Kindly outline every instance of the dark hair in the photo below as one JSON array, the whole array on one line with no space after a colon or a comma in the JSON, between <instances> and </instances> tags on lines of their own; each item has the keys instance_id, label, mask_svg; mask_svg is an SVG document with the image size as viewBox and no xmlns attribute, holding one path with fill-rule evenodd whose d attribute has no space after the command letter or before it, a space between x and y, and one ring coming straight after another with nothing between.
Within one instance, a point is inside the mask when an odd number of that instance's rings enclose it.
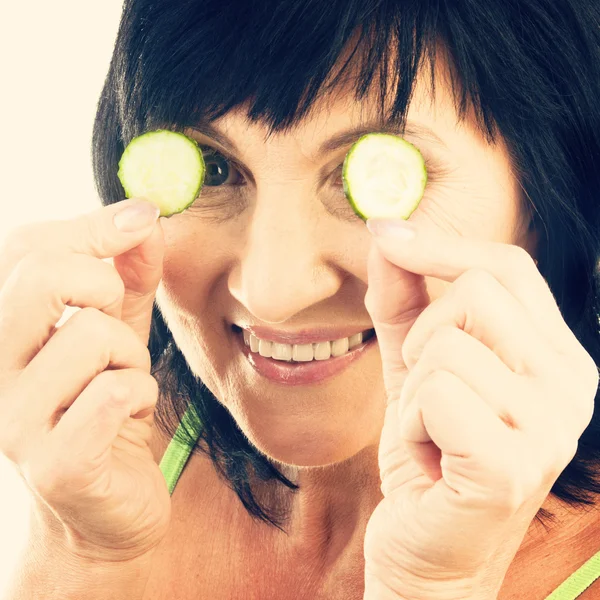
<instances>
[{"instance_id":1,"label":"dark hair","mask_svg":"<svg viewBox=\"0 0 600 600\"><path fill-rule=\"evenodd\" d=\"M116 175L118 161L129 140L145 131L163 126L179 131L248 104L248 119L266 124L271 132L289 130L306 116L317 100L352 70L357 101L374 89L382 100L390 90L394 101L387 115L403 126L416 75L422 66L433 69L441 48L449 61L455 105L461 121L472 106L480 129L491 145L501 136L506 144L540 241L537 253L540 269L561 308L563 318L595 361L600 366L600 271L600 108L600 4L589 0L511 0L482 2L478 0L259 0L126 0L111 62L99 104L93 132L93 163L97 189L104 205L124 199L124 191ZM279 516L257 499L256 488L262 481L297 489L272 462L251 445L230 414L191 371L156 305L149 347L161 392L156 423L171 436L189 405L193 405L203 425L195 452L205 452L252 515L279 527ZM580 440L577 454L553 486L552 493L573 506L591 504L600 487L595 468L600 464L600 416L596 413ZM543 510L538 516L553 516Z\"/></svg>"}]
</instances>

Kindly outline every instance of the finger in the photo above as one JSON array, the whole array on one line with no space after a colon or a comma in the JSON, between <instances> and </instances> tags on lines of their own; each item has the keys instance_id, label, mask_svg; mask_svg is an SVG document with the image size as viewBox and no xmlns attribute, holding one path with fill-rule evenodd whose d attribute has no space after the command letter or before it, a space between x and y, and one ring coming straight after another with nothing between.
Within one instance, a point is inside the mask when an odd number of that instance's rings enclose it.
<instances>
[{"instance_id":1,"label":"finger","mask_svg":"<svg viewBox=\"0 0 600 600\"><path fill-rule=\"evenodd\" d=\"M500 395L497 401L506 403L507 409L505 416L508 422L512 419L521 430L528 426L532 431L538 424L540 411L551 411L562 421L566 431L578 430L582 423L590 424L594 393L587 392L587 363L580 364L579 360L566 361L547 342L535 327L522 305L487 271L471 270L460 276L447 292L424 309L406 336L401 350L404 360L411 372L406 379L399 396L403 404L415 388L410 382L419 378L412 373L421 362L420 371L427 365L455 366L451 371L458 375L482 397L491 400L504 392L504 401ZM478 367L478 359L485 361Z\"/></svg>"},{"instance_id":2,"label":"finger","mask_svg":"<svg viewBox=\"0 0 600 600\"><path fill-rule=\"evenodd\" d=\"M493 454L508 446L510 439L516 436L517 432L507 427L498 417L496 411L457 376L447 371L438 370L429 375L421 384L409 408L400 417L398 434L408 452L430 478L436 481L443 475L446 483L458 492L464 483L453 488L453 481L444 471L444 461L439 462L443 455L446 461L451 458L459 458L465 466L472 465L494 465ZM489 482L493 482L493 474ZM480 482L485 487L485 481Z\"/></svg>"},{"instance_id":3,"label":"finger","mask_svg":"<svg viewBox=\"0 0 600 600\"><path fill-rule=\"evenodd\" d=\"M387 400L391 403L398 399L407 371L402 352L402 343L417 317L430 302L423 277L399 268L385 258L376 244L371 244L368 260L368 287L364 302L373 322L382 359L384 365L383 374Z\"/></svg>"},{"instance_id":4,"label":"finger","mask_svg":"<svg viewBox=\"0 0 600 600\"><path fill-rule=\"evenodd\" d=\"M0 346L0 364L3 372L23 369L46 343L54 331L54 327L63 314L66 307L93 307L112 317L120 318L124 291L123 281L111 265L90 256L79 254L35 251L25 256L13 271L0 292L0 339L5 340Z\"/></svg>"},{"instance_id":5,"label":"finger","mask_svg":"<svg viewBox=\"0 0 600 600\"><path fill-rule=\"evenodd\" d=\"M538 330L545 335L554 349L563 354L569 353L580 354L580 346L576 338L564 321L557 304L546 282L538 270L531 256L523 249L517 246L496 242L484 241L453 235L422 225L417 228L414 222L393 221L395 228L407 226L415 231L415 237L407 240L393 234L391 229L379 234L377 220L369 220L368 227L374 234L374 240L385 257L394 264L411 272L451 282L470 269L487 270L524 306Z\"/></svg>"},{"instance_id":6,"label":"finger","mask_svg":"<svg viewBox=\"0 0 600 600\"><path fill-rule=\"evenodd\" d=\"M153 412L158 396L158 385L155 379L146 371L138 369L122 369L102 372L91 381L62 416L47 438L49 451L54 447L57 455L64 454L66 448L76 451L79 462L93 461L104 455L126 425L139 431L147 428L147 423L129 421L137 415Z\"/></svg>"},{"instance_id":7,"label":"finger","mask_svg":"<svg viewBox=\"0 0 600 600\"><path fill-rule=\"evenodd\" d=\"M129 326L92 308L84 308L71 316L20 374L16 388L16 397L25 399L19 409L29 415L23 419L32 430L47 429L57 413L67 408L89 383L93 378L106 369L135 368L150 372L150 356L147 348Z\"/></svg>"},{"instance_id":8,"label":"finger","mask_svg":"<svg viewBox=\"0 0 600 600\"><path fill-rule=\"evenodd\" d=\"M496 415L509 427L523 429L532 418L539 420L539 406L535 403L518 401L523 397L525 382L509 369L493 351L463 330L448 326L444 326L437 329L425 346L417 362L412 367L401 392L399 410L401 414L410 410L422 384L437 371L443 371L451 373L457 377L485 402L489 404Z\"/></svg>"},{"instance_id":9,"label":"finger","mask_svg":"<svg viewBox=\"0 0 600 600\"><path fill-rule=\"evenodd\" d=\"M114 266L122 278L125 288L121 319L131 327L138 335L145 345L148 344L153 307L157 288L162 277L164 254L164 234L159 220L148 237L136 247L114 258Z\"/></svg>"},{"instance_id":10,"label":"finger","mask_svg":"<svg viewBox=\"0 0 600 600\"><path fill-rule=\"evenodd\" d=\"M33 223L20 227L9 234L0 255L0 289L16 264L27 254L32 251L44 251L81 253L103 259L117 256L136 246L149 236L158 218L159 209L148 201L141 199L128 199L99 209L72 219ZM126 216L124 210L135 209L140 219L136 228L131 231L122 231L118 229L114 220L116 215Z\"/></svg>"},{"instance_id":11,"label":"finger","mask_svg":"<svg viewBox=\"0 0 600 600\"><path fill-rule=\"evenodd\" d=\"M451 327L463 330L492 350L507 367L517 374L531 376L547 374L549 365L555 364L556 356L544 337L535 327L523 307L489 272L481 270L470 270L459 277L446 293L423 310L404 340L402 351L404 359L409 368L415 364L428 341L440 327Z\"/></svg>"},{"instance_id":12,"label":"finger","mask_svg":"<svg viewBox=\"0 0 600 600\"><path fill-rule=\"evenodd\" d=\"M422 476L422 469L412 460L412 455L407 452L406 445L402 443L398 435L399 417L399 401L397 400L387 405L378 450L378 460L380 471L382 494L387 497L393 490L401 488L410 482L414 482Z\"/></svg>"}]
</instances>

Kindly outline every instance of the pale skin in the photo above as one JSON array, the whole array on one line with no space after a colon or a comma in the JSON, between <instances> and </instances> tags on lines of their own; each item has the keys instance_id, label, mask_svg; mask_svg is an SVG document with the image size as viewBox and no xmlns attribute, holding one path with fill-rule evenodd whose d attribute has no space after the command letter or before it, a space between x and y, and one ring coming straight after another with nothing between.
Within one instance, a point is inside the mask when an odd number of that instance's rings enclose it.
<instances>
[{"instance_id":1,"label":"pale skin","mask_svg":"<svg viewBox=\"0 0 600 600\"><path fill-rule=\"evenodd\" d=\"M64 244L63 251L101 258L113 255L124 289L104 267L70 264L70 270L105 283L103 297L71 282L68 293L54 294L79 306L93 306L132 328L119 334L128 341L132 358L120 360L135 370L146 393L129 412L148 415L156 392L146 375L148 364L138 341L147 342L150 311L155 294L177 342L198 376L229 409L249 439L301 486L289 505L288 535L253 521L230 490L216 476L208 459L193 456L172 497L172 520L158 519L152 525L165 537L147 545L153 563L144 599L168 597L175 584L180 598L197 598L199 588L210 598L363 598L365 527L382 498L378 446L387 406L392 401L384 379L392 374L378 350L341 375L317 386L284 389L259 378L234 348L229 329L231 322L264 324L289 329L317 327L320 323L355 324L358 331L372 326L374 305L368 311L364 302L369 280L368 262L375 254L373 236L351 211L334 176L322 182L318 172L333 173L343 159L348 145L316 159L316 149L337 133L366 122L370 105L353 105L343 93L327 102L291 134L274 136L265 143L263 126L249 125L238 111L214 124L238 146L239 152L228 152L252 174L236 195L226 186L205 191L195 207L127 238L104 246L83 240L83 222L74 223L69 237L66 227L39 229L5 255L0 280L19 288L15 267L24 256L39 251L28 263L33 270L45 250ZM443 85L433 105L420 87L409 112L409 119L431 128L447 148L423 139L405 137L442 165L445 172L434 175L412 222L442 236L471 239L483 248L491 242L521 246L535 257L535 235L527 230L527 221L505 149L489 147L471 122L460 126ZM512 560L500 557L497 562L505 577L498 599L542 598L597 551L598 520L595 508L573 511L548 498L543 505L558 516L549 532L533 521L526 531L504 529L519 550ZM156 464L168 444L146 415L121 432L115 446L141 459L149 447ZM424 276L425 288L431 303L447 295L458 279L426 275L431 265L410 265ZM378 242L381 252L396 265L406 259ZM227 151L205 135L189 130L200 144ZM90 236L109 233L108 221L85 231ZM69 334L51 332L54 347ZM595 584L580 598L590 600L599 590ZM20 349L24 365L32 352L31 347ZM400 276L404 284L415 277L405 269ZM95 521L86 524L91 535L99 530ZM13 447L13 459L19 462L21 449ZM149 471L157 484L156 469ZM167 503L163 493L156 502Z\"/></svg>"}]
</instances>

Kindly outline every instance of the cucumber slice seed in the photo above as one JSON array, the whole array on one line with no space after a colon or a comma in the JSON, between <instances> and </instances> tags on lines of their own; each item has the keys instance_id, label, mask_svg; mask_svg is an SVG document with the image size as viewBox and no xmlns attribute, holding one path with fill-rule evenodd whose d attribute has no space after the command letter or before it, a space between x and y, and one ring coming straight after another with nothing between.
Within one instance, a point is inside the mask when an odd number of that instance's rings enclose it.
<instances>
[{"instance_id":1,"label":"cucumber slice seed","mask_svg":"<svg viewBox=\"0 0 600 600\"><path fill-rule=\"evenodd\" d=\"M196 141L181 133L165 130L155 130L136 137L128 144L119 162L118 176L123 186L127 198L143 197L160 208L160 216L167 217L182 212L192 204L198 196L203 186L206 170L203 154Z\"/></svg>"},{"instance_id":2,"label":"cucumber slice seed","mask_svg":"<svg viewBox=\"0 0 600 600\"><path fill-rule=\"evenodd\" d=\"M358 139L349 150L343 163L342 176L345 194L350 204L358 216L364 220L372 218L401 218L407 220L417 207L423 195L427 181L427 171L423 157L417 148L399 136L383 133L369 133Z\"/></svg>"}]
</instances>

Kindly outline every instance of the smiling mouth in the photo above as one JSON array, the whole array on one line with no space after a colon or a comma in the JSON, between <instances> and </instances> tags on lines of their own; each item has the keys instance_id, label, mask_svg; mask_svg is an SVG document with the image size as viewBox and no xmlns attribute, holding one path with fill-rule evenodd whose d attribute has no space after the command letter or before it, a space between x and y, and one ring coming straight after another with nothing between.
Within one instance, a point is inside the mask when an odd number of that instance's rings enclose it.
<instances>
[{"instance_id":1,"label":"smiling mouth","mask_svg":"<svg viewBox=\"0 0 600 600\"><path fill-rule=\"evenodd\" d=\"M261 351L261 340L255 337L253 342L249 331L234 326L235 343L254 371L266 380L286 386L319 385L346 371L349 367L377 347L377 337L374 330L366 330L360 334L354 334L350 337L362 338L361 342L350 348L350 338L344 338L346 342L340 342L340 347L334 347L336 342L319 342L311 344L281 344L262 340L262 355ZM307 346L305 350L294 346ZM348 348L344 349L347 342ZM334 353L340 353L337 357Z\"/></svg>"},{"instance_id":2,"label":"smiling mouth","mask_svg":"<svg viewBox=\"0 0 600 600\"><path fill-rule=\"evenodd\" d=\"M244 344L252 355L256 355L276 361L287 363L304 363L328 360L341 357L351 352L375 336L375 329L369 329L345 338L329 341L323 341L314 343L294 344L281 343L259 338L249 331L234 325L234 331L243 337Z\"/></svg>"}]
</instances>

